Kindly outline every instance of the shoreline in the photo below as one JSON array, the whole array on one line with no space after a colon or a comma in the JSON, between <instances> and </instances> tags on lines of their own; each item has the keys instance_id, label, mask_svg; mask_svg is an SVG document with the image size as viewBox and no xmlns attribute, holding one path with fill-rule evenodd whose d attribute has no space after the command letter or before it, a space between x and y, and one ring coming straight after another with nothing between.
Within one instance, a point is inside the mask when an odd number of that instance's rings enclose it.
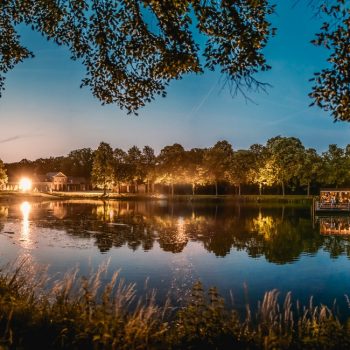
<instances>
[{"instance_id":1,"label":"shoreline","mask_svg":"<svg viewBox=\"0 0 350 350\"><path fill-rule=\"evenodd\" d=\"M193 195L182 194L173 196L158 194L148 194L126 193L121 194L115 193L109 193L105 196L99 192L56 192L52 193L34 192L28 192L24 193L18 192L2 191L0 194L0 201L33 200L31 201L52 200L81 199L88 199L105 201L109 200L124 201L158 201L181 202L226 202L249 203L272 203L289 204L293 203L298 204L312 204L313 200L316 196L298 195L243 195Z\"/></svg>"}]
</instances>

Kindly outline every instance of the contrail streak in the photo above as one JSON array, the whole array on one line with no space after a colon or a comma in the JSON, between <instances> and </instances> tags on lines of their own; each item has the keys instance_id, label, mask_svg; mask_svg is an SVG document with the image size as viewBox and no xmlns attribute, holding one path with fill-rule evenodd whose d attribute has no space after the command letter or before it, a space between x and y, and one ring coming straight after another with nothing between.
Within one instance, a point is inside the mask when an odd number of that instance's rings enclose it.
<instances>
[{"instance_id":1,"label":"contrail streak","mask_svg":"<svg viewBox=\"0 0 350 350\"><path fill-rule=\"evenodd\" d=\"M0 144L6 143L20 139L32 137L42 136L38 134L19 134L21 135L17 135L4 139L0 140Z\"/></svg>"},{"instance_id":2,"label":"contrail streak","mask_svg":"<svg viewBox=\"0 0 350 350\"><path fill-rule=\"evenodd\" d=\"M208 98L212 93L213 92L215 87L217 84L217 82L216 81L208 91L207 93L198 104L193 107L188 117L191 117L198 112L200 108L201 108Z\"/></svg>"}]
</instances>

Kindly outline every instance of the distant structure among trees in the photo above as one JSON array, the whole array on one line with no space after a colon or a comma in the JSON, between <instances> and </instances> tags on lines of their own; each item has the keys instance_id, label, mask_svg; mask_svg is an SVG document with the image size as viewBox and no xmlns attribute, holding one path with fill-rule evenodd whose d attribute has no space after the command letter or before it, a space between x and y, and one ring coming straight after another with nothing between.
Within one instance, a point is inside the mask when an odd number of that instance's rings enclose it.
<instances>
[{"instance_id":1,"label":"distant structure among trees","mask_svg":"<svg viewBox=\"0 0 350 350\"><path fill-rule=\"evenodd\" d=\"M277 136L268 140L265 145L255 144L246 150L235 150L227 140L220 141L211 147L202 149L198 148L187 150L180 144L166 145L157 156L151 146L145 146L142 150L135 146L126 151L119 148L113 149L108 143L102 142L95 151L87 148L72 151L65 157L53 157L31 161L25 159L19 162L4 165L0 162L0 185L4 189L9 177L8 190L15 179L24 176L32 177L38 190L56 190L63 191L86 190L91 188L120 193L124 192L145 193L162 193L173 195L177 193L198 194L251 194L278 193L283 195L287 193L305 193L309 195L321 186L335 187L350 186L350 144L343 149L333 144L323 154L318 154L315 149L306 149L298 138Z\"/></svg>"},{"instance_id":2,"label":"distant structure among trees","mask_svg":"<svg viewBox=\"0 0 350 350\"><path fill-rule=\"evenodd\" d=\"M43 175L34 174L30 175L31 190L36 191L42 192L63 191L85 191L91 189L91 185L87 179L83 177L76 177L68 176L60 172L50 172ZM5 184L4 189L12 191L16 191L21 189L21 176L15 176L17 177L10 178L8 182Z\"/></svg>"}]
</instances>

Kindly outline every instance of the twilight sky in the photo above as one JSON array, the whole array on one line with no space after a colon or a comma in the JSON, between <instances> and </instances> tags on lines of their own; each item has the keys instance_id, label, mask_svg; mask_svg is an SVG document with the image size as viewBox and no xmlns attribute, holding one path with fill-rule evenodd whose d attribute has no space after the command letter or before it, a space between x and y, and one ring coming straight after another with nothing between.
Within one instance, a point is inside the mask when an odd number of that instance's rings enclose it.
<instances>
[{"instance_id":1,"label":"twilight sky","mask_svg":"<svg viewBox=\"0 0 350 350\"><path fill-rule=\"evenodd\" d=\"M6 162L18 161L24 158L33 159L52 156L66 155L70 150L87 147L96 148L101 140L107 142L112 146L126 149L135 144L140 147L150 145L158 152L163 146L178 142L186 148L211 146L217 141L223 139L230 141L235 149L247 148L254 143L265 143L268 138L279 135L299 137L306 147L316 148L320 152L325 151L330 143L335 143L343 147L350 142L350 124L342 122L334 123L331 117L316 107L308 108L310 101L307 95L310 89L308 79L312 77L312 73L322 67L325 52L309 43L320 26L320 22L314 18L311 10L301 3L293 8L293 1L280 1L276 13L271 19L278 30L276 37L271 40L265 51L268 62L273 68L259 77L273 86L268 93L250 94L255 103L248 102L241 96L232 98L227 90L223 89L219 74L207 72L203 76L188 75L182 80L171 83L167 98L159 98L139 111L139 116L130 116L116 106L102 106L90 93L88 88L79 89L80 82L84 75L84 67L78 62L71 61L67 50L46 41L39 35L21 27L22 42L35 53L36 57L25 61L7 75L6 88L0 101L0 159Z\"/></svg>"}]
</instances>

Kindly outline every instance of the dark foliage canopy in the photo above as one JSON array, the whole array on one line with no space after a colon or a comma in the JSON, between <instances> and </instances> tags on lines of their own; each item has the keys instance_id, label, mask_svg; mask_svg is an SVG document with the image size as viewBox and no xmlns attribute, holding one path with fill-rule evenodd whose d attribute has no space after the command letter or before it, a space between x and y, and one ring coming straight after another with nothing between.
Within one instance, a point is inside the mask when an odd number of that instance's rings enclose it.
<instances>
[{"instance_id":1,"label":"dark foliage canopy","mask_svg":"<svg viewBox=\"0 0 350 350\"><path fill-rule=\"evenodd\" d=\"M203 73L205 69L212 70L218 69L224 76L233 94L241 92L245 95L247 91L263 89L266 84L256 79L256 73L270 69L262 52L274 31L268 18L275 11L271 1L265 0L118 0L0 0L0 96L4 86L5 76L15 65L34 54L21 43L17 25L24 24L58 44L66 46L70 51L72 59L81 61L87 71L81 85L89 87L93 95L104 104L113 103L133 114L157 95L166 96L166 87L172 79L180 79L186 73ZM327 47L330 53L326 67L314 75L314 85L310 94L314 104L331 113L335 120L350 120L349 106L350 99L350 6L347 0L310 0L317 12L326 19L313 44Z\"/></svg>"},{"instance_id":2,"label":"dark foliage canopy","mask_svg":"<svg viewBox=\"0 0 350 350\"><path fill-rule=\"evenodd\" d=\"M165 96L165 89L170 80L180 78L187 72L201 73L206 68L213 71L217 66L234 85L235 89L259 88L260 84L253 76L256 72L269 68L261 51L272 33L267 16L273 12L273 6L269 5L267 0L252 1L248 0L231 1L227 0L175 0L169 1L147 0L125 0L121 1L105 0L2 0L0 4L0 89L4 89L4 75L18 63L34 54L21 44L17 29L18 24L25 23L48 39L69 48L73 59L80 59L86 68L86 75L82 82L82 86L88 86L96 97L104 103L115 103L132 113L159 94ZM199 41L201 36L206 39L205 48L200 48Z\"/></svg>"},{"instance_id":3,"label":"dark foliage canopy","mask_svg":"<svg viewBox=\"0 0 350 350\"><path fill-rule=\"evenodd\" d=\"M326 111L330 111L335 120L350 121L350 2L346 0L338 0L328 2L320 7L320 12L327 16L328 21L324 22L321 31L313 42L316 45L326 47L330 53L327 62L327 67L320 72L315 73L313 80L314 84L310 97L315 101L311 104L316 104Z\"/></svg>"}]
</instances>

